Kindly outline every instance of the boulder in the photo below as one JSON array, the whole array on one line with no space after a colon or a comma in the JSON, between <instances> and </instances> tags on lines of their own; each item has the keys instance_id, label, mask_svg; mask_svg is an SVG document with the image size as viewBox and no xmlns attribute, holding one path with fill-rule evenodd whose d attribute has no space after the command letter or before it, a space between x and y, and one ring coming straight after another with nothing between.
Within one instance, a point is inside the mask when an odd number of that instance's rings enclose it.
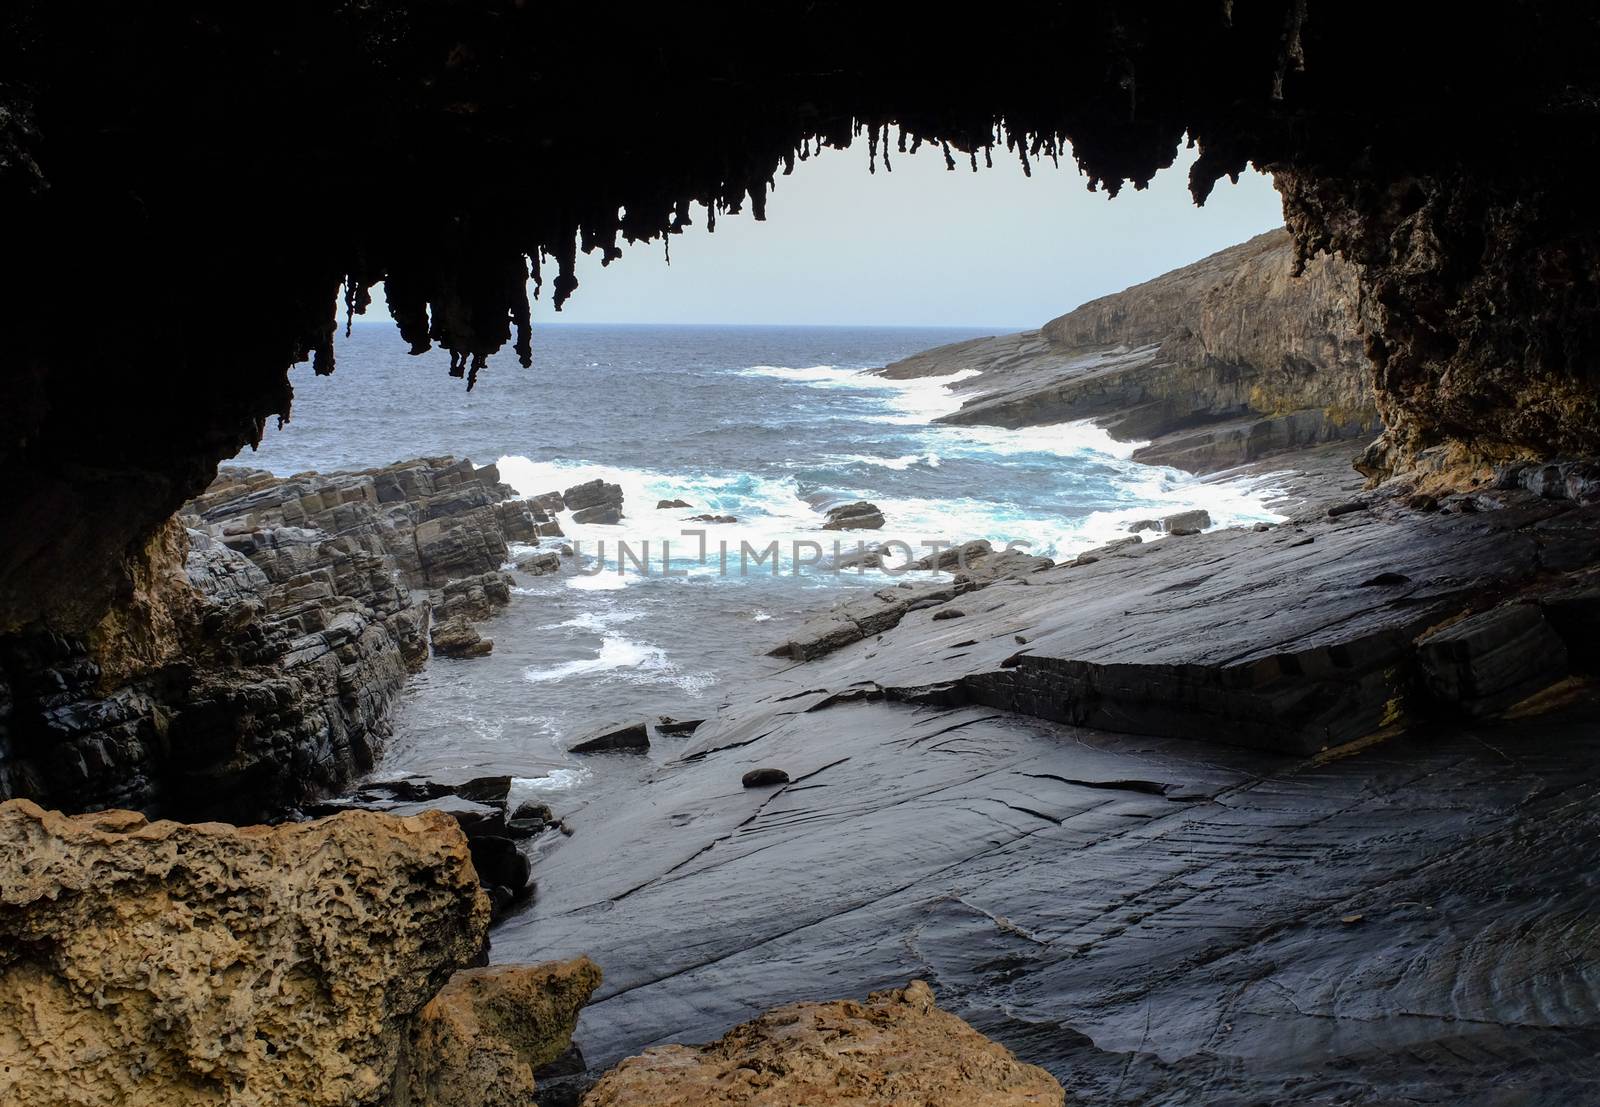
<instances>
[{"instance_id":1,"label":"boulder","mask_svg":"<svg viewBox=\"0 0 1600 1107\"><path fill-rule=\"evenodd\" d=\"M432 626L430 633L431 648L436 656L460 659L486 656L493 650L493 640L484 638L463 616L457 616Z\"/></svg>"},{"instance_id":2,"label":"boulder","mask_svg":"<svg viewBox=\"0 0 1600 1107\"><path fill-rule=\"evenodd\" d=\"M443 622L458 618L471 622L481 621L491 617L510 603L515 580L508 574L497 571L451 581L429 594L433 617L436 622Z\"/></svg>"},{"instance_id":3,"label":"boulder","mask_svg":"<svg viewBox=\"0 0 1600 1107\"><path fill-rule=\"evenodd\" d=\"M693 507L693 505L681 499L663 499L658 501L656 506L657 510L680 509L688 509Z\"/></svg>"},{"instance_id":4,"label":"boulder","mask_svg":"<svg viewBox=\"0 0 1600 1107\"><path fill-rule=\"evenodd\" d=\"M689 517L688 521L716 524L732 524L738 521L735 516L723 514L713 514L705 513Z\"/></svg>"},{"instance_id":5,"label":"boulder","mask_svg":"<svg viewBox=\"0 0 1600 1107\"><path fill-rule=\"evenodd\" d=\"M786 771L778 768L765 767L747 771L742 778L742 787L747 788L755 788L775 786L789 783L790 779Z\"/></svg>"},{"instance_id":6,"label":"boulder","mask_svg":"<svg viewBox=\"0 0 1600 1107\"><path fill-rule=\"evenodd\" d=\"M643 721L624 725L605 727L569 747L568 752L578 754L605 752L643 752L649 748L647 726Z\"/></svg>"},{"instance_id":7,"label":"boulder","mask_svg":"<svg viewBox=\"0 0 1600 1107\"><path fill-rule=\"evenodd\" d=\"M478 961L485 948L490 908L474 877L466 840L455 820L440 812L400 818L354 811L315 822L251 827L155 822L122 810L68 818L19 799L0 806L0 1103L19 1104L113 1103L133 1107L197 1103L354 1105L383 1103L410 1053L414 1019L455 972Z\"/></svg>"},{"instance_id":8,"label":"boulder","mask_svg":"<svg viewBox=\"0 0 1600 1107\"><path fill-rule=\"evenodd\" d=\"M457 1107L524 1107L534 1101L535 1075L571 1050L571 1037L579 1013L601 981L600 969L585 956L573 960L530 966L494 966L458 971L418 1015L406 1056L404 1083L411 1104Z\"/></svg>"},{"instance_id":9,"label":"boulder","mask_svg":"<svg viewBox=\"0 0 1600 1107\"><path fill-rule=\"evenodd\" d=\"M966 542L954 547L924 557L914 562L910 567L922 571L952 571L966 568L976 561L989 556L994 552L990 541L979 539Z\"/></svg>"},{"instance_id":10,"label":"boulder","mask_svg":"<svg viewBox=\"0 0 1600 1107\"><path fill-rule=\"evenodd\" d=\"M822 530L881 529L885 524L885 519L880 509L867 501L858 501L828 509Z\"/></svg>"},{"instance_id":11,"label":"boulder","mask_svg":"<svg viewBox=\"0 0 1600 1107\"><path fill-rule=\"evenodd\" d=\"M576 512L584 509L607 504L615 506L620 510L623 500L623 491L619 485L596 479L568 488L562 495L567 510Z\"/></svg>"},{"instance_id":12,"label":"boulder","mask_svg":"<svg viewBox=\"0 0 1600 1107\"><path fill-rule=\"evenodd\" d=\"M531 503L546 514L552 516L558 512L566 510L567 506L561 493L557 491L553 491L529 497Z\"/></svg>"},{"instance_id":13,"label":"boulder","mask_svg":"<svg viewBox=\"0 0 1600 1107\"><path fill-rule=\"evenodd\" d=\"M622 514L619 505L608 503L604 503L574 511L571 516L571 520L574 524L585 525L615 525L621 522Z\"/></svg>"},{"instance_id":14,"label":"boulder","mask_svg":"<svg viewBox=\"0 0 1600 1107\"><path fill-rule=\"evenodd\" d=\"M1212 525L1212 519L1207 509L1191 509L1166 516L1159 519L1150 518L1139 520L1129 525L1128 529L1131 534L1138 534L1143 531L1154 531L1164 533L1198 533Z\"/></svg>"},{"instance_id":15,"label":"boulder","mask_svg":"<svg viewBox=\"0 0 1600 1107\"><path fill-rule=\"evenodd\" d=\"M560 570L560 555L555 551L538 551L520 558L515 562L517 570L532 575L544 575Z\"/></svg>"},{"instance_id":16,"label":"boulder","mask_svg":"<svg viewBox=\"0 0 1600 1107\"><path fill-rule=\"evenodd\" d=\"M798 1003L777 1009L737 1027L710 1046L661 1046L625 1060L603 1076L583 1102L585 1107L772 1107L853 1105L889 1107L1063 1107L1066 1098L1060 1085L1045 1070L1018 1062L1010 1052L936 1006L931 988L916 980L905 988L872 994L865 1002Z\"/></svg>"}]
</instances>

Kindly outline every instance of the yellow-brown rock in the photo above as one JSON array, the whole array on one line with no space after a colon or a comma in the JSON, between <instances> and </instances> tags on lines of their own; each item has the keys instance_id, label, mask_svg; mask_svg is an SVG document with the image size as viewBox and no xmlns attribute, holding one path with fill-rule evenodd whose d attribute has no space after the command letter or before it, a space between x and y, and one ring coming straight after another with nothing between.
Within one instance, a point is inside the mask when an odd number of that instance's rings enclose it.
<instances>
[{"instance_id":1,"label":"yellow-brown rock","mask_svg":"<svg viewBox=\"0 0 1600 1107\"><path fill-rule=\"evenodd\" d=\"M412 1019L456 970L479 960L490 913L470 862L465 838L453 819L437 812L404 819L360 811L278 828L151 822L129 811L67 817L21 800L0 805L0 1102L12 1107L74 1105L326 1107L383 1102L409 1039Z\"/></svg>"},{"instance_id":2,"label":"yellow-brown rock","mask_svg":"<svg viewBox=\"0 0 1600 1107\"><path fill-rule=\"evenodd\" d=\"M513 965L469 969L456 973L442 991L422 1009L416 1022L406 1077L395 1082L396 1107L523 1107L532 1102L534 1071L554 1061L568 1048L578 1013L602 980L599 968L585 956L573 960L529 966Z\"/></svg>"},{"instance_id":3,"label":"yellow-brown rock","mask_svg":"<svg viewBox=\"0 0 1600 1107\"><path fill-rule=\"evenodd\" d=\"M1018 1062L1010 1052L936 1006L931 988L916 980L903 989L872 994L865 1002L802 1003L779 1008L733 1029L719 1041L702 1047L673 1046L651 1049L618 1065L584 1098L583 1107L733 1107L832 1107L839 1104L881 1107L1059 1107L1066 1101L1062 1087L1045 1070Z\"/></svg>"}]
</instances>

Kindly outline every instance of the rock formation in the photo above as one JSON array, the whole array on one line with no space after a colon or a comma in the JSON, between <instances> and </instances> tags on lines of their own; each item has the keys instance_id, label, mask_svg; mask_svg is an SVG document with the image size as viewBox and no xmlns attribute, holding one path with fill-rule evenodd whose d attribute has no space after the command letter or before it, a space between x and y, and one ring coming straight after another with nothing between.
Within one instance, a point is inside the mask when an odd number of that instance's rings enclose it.
<instances>
[{"instance_id":1,"label":"rock formation","mask_svg":"<svg viewBox=\"0 0 1600 1107\"><path fill-rule=\"evenodd\" d=\"M877 506L865 501L857 501L830 508L827 512L822 530L847 530L880 529L885 525L885 517Z\"/></svg>"},{"instance_id":2,"label":"rock formation","mask_svg":"<svg viewBox=\"0 0 1600 1107\"><path fill-rule=\"evenodd\" d=\"M665 1046L624 1061L603 1077L583 1102L585 1107L627 1107L647 1103L660 1107L826 1107L849 1104L895 1107L1064 1107L1063 1088L1044 1070L1017 1062L1011 1053L936 1006L932 990L919 980L902 989L871 994L865 1002L802 1003L780 1008L733 1029L719 1041L703 1047Z\"/></svg>"},{"instance_id":3,"label":"rock formation","mask_svg":"<svg viewBox=\"0 0 1600 1107\"><path fill-rule=\"evenodd\" d=\"M259 471L229 469L148 545L130 593L84 636L34 634L0 637L0 797L24 796L72 810L119 806L194 818L221 816L240 821L269 816L372 768L389 732L389 700L428 656L429 606L409 590L439 584L447 621L484 618L509 594L497 573L511 541L535 542L533 510L501 484L494 468L438 457L356 473L277 478ZM452 576L478 574L475 584L447 585Z\"/></svg>"},{"instance_id":4,"label":"rock formation","mask_svg":"<svg viewBox=\"0 0 1600 1107\"><path fill-rule=\"evenodd\" d=\"M394 1107L529 1107L536 1089L535 1073L554 1062L571 1047L571 1037L579 1012L601 981L600 971L593 963L582 957L567 962L532 966L497 966L459 971L418 1014L405 1057L404 1071L395 1079Z\"/></svg>"},{"instance_id":5,"label":"rock formation","mask_svg":"<svg viewBox=\"0 0 1600 1107\"><path fill-rule=\"evenodd\" d=\"M447 816L432 813L405 820L361 813L274 828L152 823L125 811L68 818L17 800L0 806L0 994L0 1100L23 1107L73 1102L355 1105L381 1103L408 1048L412 1020L455 972L483 955L489 911L472 873L465 840Z\"/></svg>"},{"instance_id":6,"label":"rock formation","mask_svg":"<svg viewBox=\"0 0 1600 1107\"><path fill-rule=\"evenodd\" d=\"M597 478L565 490L562 497L566 508L572 512L572 521L577 524L594 524L613 525L620 522L622 517L623 491L619 485Z\"/></svg>"},{"instance_id":7,"label":"rock formation","mask_svg":"<svg viewBox=\"0 0 1600 1107\"><path fill-rule=\"evenodd\" d=\"M1341 438L1370 440L1381 430L1357 316L1357 280L1353 267L1329 257L1314 259L1297 275L1295 244L1282 230L1267 233L1140 285L1086 304L1035 331L996 338L978 339L930 350L885 367L884 375L903 378L979 370L982 376L961 382L962 393L976 393L945 421L1022 426L1091 418L1119 439L1154 439L1132 455L1138 460L1204 473Z\"/></svg>"}]
</instances>

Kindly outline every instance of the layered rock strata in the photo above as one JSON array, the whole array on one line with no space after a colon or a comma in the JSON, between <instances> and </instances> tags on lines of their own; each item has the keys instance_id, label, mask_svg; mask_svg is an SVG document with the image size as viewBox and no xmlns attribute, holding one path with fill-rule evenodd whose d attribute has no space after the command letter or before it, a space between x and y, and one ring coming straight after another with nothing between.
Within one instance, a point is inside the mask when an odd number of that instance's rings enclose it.
<instances>
[{"instance_id":1,"label":"layered rock strata","mask_svg":"<svg viewBox=\"0 0 1600 1107\"><path fill-rule=\"evenodd\" d=\"M258 819L337 786L373 766L390 730L390 699L428 656L430 605L411 589L443 584L449 613L483 617L495 605L482 586L448 586L451 577L495 572L506 558L509 542L537 542L538 510L513 496L493 468L440 457L356 473L277 478L261 471L228 469L147 547L133 590L87 635L23 634L0 639L0 796L24 796L70 810L117 806L195 818Z\"/></svg>"},{"instance_id":2,"label":"layered rock strata","mask_svg":"<svg viewBox=\"0 0 1600 1107\"><path fill-rule=\"evenodd\" d=\"M1090 418L1121 440L1152 440L1132 455L1139 461L1206 473L1335 440L1373 438L1381 430L1357 313L1357 283L1354 269L1336 258L1317 258L1296 275L1297 253L1288 233L1278 229L1120 293L1094 300L1034 331L943 346L889 365L881 372L896 379L977 371L980 375L958 383L966 402L945 421L1021 427Z\"/></svg>"}]
</instances>

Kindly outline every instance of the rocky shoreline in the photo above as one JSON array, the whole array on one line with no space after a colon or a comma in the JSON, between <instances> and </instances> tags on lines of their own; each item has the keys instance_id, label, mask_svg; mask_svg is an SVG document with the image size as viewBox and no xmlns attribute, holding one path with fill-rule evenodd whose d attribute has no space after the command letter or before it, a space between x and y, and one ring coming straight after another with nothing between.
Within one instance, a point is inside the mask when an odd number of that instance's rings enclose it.
<instances>
[{"instance_id":1,"label":"rocky shoreline","mask_svg":"<svg viewBox=\"0 0 1600 1107\"><path fill-rule=\"evenodd\" d=\"M1358 314L1355 269L1333 256L1314 259L1296 276L1297 257L1289 234L1280 228L1132 288L1090 302L1032 332L978 339L928 350L880 370L893 379L969 374L956 385L965 403L942 422L1022 427L1091 419L1120 441L1142 441L1133 460L1207 474L1340 440L1371 441L1381 429Z\"/></svg>"},{"instance_id":2,"label":"rocky shoreline","mask_svg":"<svg viewBox=\"0 0 1600 1107\"><path fill-rule=\"evenodd\" d=\"M228 467L141 554L132 592L84 636L12 635L0 641L0 799L0 854L0 936L0 987L26 1018L0 1045L0 1097L53 1105L83 1078L133 1104L177 1102L586 1107L628 1103L1065 1104L1066 1098L1147 1103L1307 1094L1370 1101L1412 1097L1442 1072L1473 1082L1508 1064L1527 1095L1568 1095L1600 1081L1565 999L1600 986L1558 952L1600 908L1587 872L1590 794L1600 669L1590 632L1600 614L1600 464L1572 462L1476 469L1424 452L1409 476L1368 488L1350 458L1377 427L1354 355L1350 275L1331 262L1291 285L1287 240L1271 234L1017 336L934 350L883 370L898 377L978 369L953 420L1027 426L1091 417L1119 437L1152 438L1135 458L1280 487L1285 523L1221 529L1198 507L1131 522L1124 537L1060 562L973 539L913 564L935 580L892 583L822 610L769 649L788 666L732 691L702 719L619 720L572 739L570 754L641 756L636 786L566 811L514 800L507 775L449 782L377 776L395 694L424 664L481 665L518 578L562 571L561 523L619 525L623 489L602 479L524 499L492 467L440 456L355 472L292 476ZM884 529L874 503L814 504L819 532ZM137 808L68 817L39 807L70 795L74 806ZM148 821L154 815L283 823L256 827ZM1578 836L1571 861L1533 871L1566 834ZM1352 999L1328 981L1364 981Z\"/></svg>"}]
</instances>

